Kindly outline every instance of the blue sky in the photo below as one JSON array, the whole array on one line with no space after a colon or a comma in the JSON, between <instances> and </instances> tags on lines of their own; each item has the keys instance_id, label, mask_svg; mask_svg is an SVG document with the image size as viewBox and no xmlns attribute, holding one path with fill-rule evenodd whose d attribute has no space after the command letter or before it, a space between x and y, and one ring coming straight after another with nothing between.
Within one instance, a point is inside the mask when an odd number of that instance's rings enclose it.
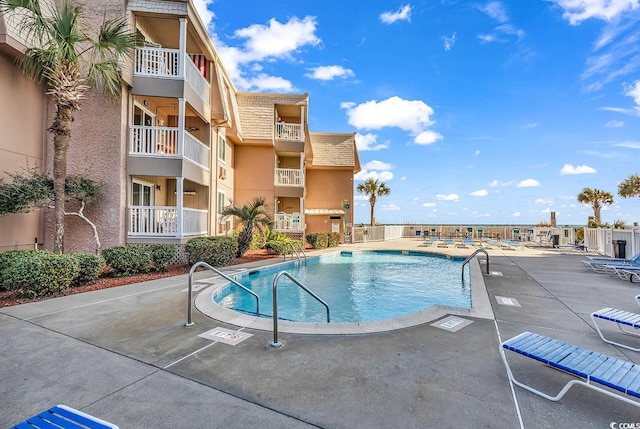
<instances>
[{"instance_id":1,"label":"blue sky","mask_svg":"<svg viewBox=\"0 0 640 429\"><path fill-rule=\"evenodd\" d=\"M602 220L611 223L620 219L630 224L640 220L640 198L623 199L617 195L618 183L640 170L640 0L521 0L499 1L427 0L402 3L391 1L280 0L276 2L236 0L198 0L194 1L238 90L310 94L309 129L320 132L356 132L362 171L356 177L356 185L369 176L380 179L391 189L391 194L378 200L375 217L380 223L533 224L548 220L554 210L559 224L585 224L593 209L577 202L576 196L585 186L613 193L616 202L602 211ZM365 197L356 193L355 223L369 222L369 204Z\"/></svg>"}]
</instances>

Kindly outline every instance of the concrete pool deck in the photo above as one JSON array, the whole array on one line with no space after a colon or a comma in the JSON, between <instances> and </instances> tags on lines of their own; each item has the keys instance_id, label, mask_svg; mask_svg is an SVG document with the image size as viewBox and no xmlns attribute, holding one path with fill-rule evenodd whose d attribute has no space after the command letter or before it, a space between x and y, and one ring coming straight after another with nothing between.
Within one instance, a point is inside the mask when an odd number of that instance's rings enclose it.
<instances>
[{"instance_id":1,"label":"concrete pool deck","mask_svg":"<svg viewBox=\"0 0 640 429\"><path fill-rule=\"evenodd\" d=\"M581 387L574 387L560 402L552 402L510 385L497 349L500 342L528 330L639 363L640 354L604 343L594 331L588 314L605 306L640 312L633 298L640 293L640 286L588 271L579 261L585 256L542 249L512 250L489 250L492 276L483 275L489 303L496 319L457 316L472 322L455 331L433 326L433 321L384 332L339 335L279 334L284 347L270 348L273 332L235 326L212 319L193 310L194 327L186 328L187 277L181 276L0 309L0 404L0 427L7 427L56 404L63 403L126 428L292 428L319 427L344 428L429 427L518 428L562 427L607 428L612 423L640 423L640 408ZM570 377L531 360L514 358L511 365L517 377L555 394ZM404 239L387 242L342 246L340 250L377 248L434 251L468 256L474 249L438 249L418 247L422 240ZM244 340L234 345L202 335L215 329L237 331ZM199 279L209 274L197 273Z\"/></svg>"}]
</instances>

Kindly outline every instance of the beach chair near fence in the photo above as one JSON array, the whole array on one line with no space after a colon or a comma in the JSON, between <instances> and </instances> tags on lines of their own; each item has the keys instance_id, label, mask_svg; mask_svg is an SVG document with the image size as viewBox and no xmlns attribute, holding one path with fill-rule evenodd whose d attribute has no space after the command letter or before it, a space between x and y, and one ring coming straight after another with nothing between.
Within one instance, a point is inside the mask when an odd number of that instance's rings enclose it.
<instances>
[{"instance_id":1,"label":"beach chair near fence","mask_svg":"<svg viewBox=\"0 0 640 429\"><path fill-rule=\"evenodd\" d=\"M500 344L499 352L503 360L510 381L522 388L551 401L559 401L573 385L581 385L630 404L640 407L640 365L623 359L613 357L531 332L525 332ZM572 375L577 378L568 381L558 394L553 396L517 380L514 376L508 360L505 351L511 351ZM553 373L545 373L545 377L553 376Z\"/></svg>"},{"instance_id":2,"label":"beach chair near fence","mask_svg":"<svg viewBox=\"0 0 640 429\"><path fill-rule=\"evenodd\" d=\"M420 247L428 247L432 246L439 240L438 237L434 237L432 236L428 240L422 241L424 242L417 246Z\"/></svg>"},{"instance_id":3,"label":"beach chair near fence","mask_svg":"<svg viewBox=\"0 0 640 429\"><path fill-rule=\"evenodd\" d=\"M42 428L65 429L77 429L81 428L88 429L119 429L118 426L70 407L63 405L57 405L26 420L11 427L11 429L33 429Z\"/></svg>"}]
</instances>

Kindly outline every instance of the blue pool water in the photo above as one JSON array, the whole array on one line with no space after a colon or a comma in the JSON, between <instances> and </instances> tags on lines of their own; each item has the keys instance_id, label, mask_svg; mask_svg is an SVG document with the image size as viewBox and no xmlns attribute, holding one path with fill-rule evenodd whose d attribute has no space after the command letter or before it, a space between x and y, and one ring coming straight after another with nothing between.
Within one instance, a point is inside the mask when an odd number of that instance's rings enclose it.
<instances>
[{"instance_id":1,"label":"blue pool water","mask_svg":"<svg viewBox=\"0 0 640 429\"><path fill-rule=\"evenodd\" d=\"M267 270L242 276L237 281L260 295L260 314L272 317L272 301L273 280L277 273L284 269L329 304L332 322L352 322L376 320L396 317L416 312L435 304L465 308L471 308L469 274L465 275L465 283L461 279L461 267L464 260L417 252L385 251L366 251L362 252L343 252L310 259L306 265ZM280 276L278 284L278 317L287 320L311 322L326 322L326 311L324 306L284 276ZM254 297L237 286L231 284L214 291L213 300L224 307L255 314L256 302Z\"/></svg>"}]
</instances>

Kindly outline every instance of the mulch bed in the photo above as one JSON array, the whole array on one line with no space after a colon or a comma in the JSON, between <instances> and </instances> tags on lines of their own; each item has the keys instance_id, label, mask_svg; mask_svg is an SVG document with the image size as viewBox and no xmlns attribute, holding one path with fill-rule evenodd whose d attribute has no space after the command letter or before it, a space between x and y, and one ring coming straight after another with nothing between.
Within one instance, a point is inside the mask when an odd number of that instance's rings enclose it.
<instances>
[{"instance_id":1,"label":"mulch bed","mask_svg":"<svg viewBox=\"0 0 640 429\"><path fill-rule=\"evenodd\" d=\"M164 272L150 272L127 277L111 277L107 276L99 278L95 283L81 286L72 287L57 294L33 299L23 298L16 297L15 292L11 291L0 292L0 307L7 307L32 302L40 301L54 297L64 296L104 289L168 277L170 277L189 273L190 266L186 264L182 265L169 265ZM279 257L279 255L267 252L263 250L253 250L248 252L241 258L236 259L228 265L234 265L261 260Z\"/></svg>"}]
</instances>

